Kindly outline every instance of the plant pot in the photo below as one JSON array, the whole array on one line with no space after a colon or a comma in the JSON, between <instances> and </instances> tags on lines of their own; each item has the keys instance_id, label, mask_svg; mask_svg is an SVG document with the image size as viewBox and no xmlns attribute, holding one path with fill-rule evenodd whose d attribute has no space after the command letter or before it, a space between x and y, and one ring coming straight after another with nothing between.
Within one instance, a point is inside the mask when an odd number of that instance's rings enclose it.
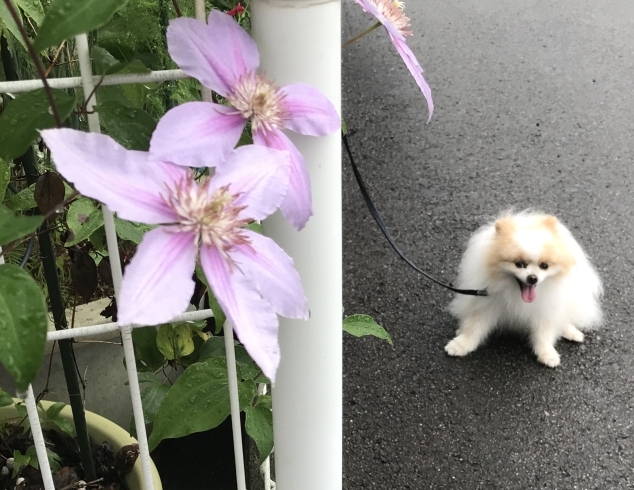
<instances>
[{"instance_id":1,"label":"plant pot","mask_svg":"<svg viewBox=\"0 0 634 490\"><path fill-rule=\"evenodd\" d=\"M93 443L100 444L106 441L114 448L115 452L126 445L137 443L137 441L124 429L107 419L90 411L85 412L88 433L91 438ZM126 477L126 482L130 490L142 490L143 486L142 465L139 457L132 470ZM7 419L19 417L14 405L0 408L0 421ZM157 469L152 461L151 466L155 490L162 490L161 481ZM68 404L60 413L61 416L71 422L73 421L71 408ZM41 403L45 410L49 408L54 402L42 401Z\"/></svg>"}]
</instances>

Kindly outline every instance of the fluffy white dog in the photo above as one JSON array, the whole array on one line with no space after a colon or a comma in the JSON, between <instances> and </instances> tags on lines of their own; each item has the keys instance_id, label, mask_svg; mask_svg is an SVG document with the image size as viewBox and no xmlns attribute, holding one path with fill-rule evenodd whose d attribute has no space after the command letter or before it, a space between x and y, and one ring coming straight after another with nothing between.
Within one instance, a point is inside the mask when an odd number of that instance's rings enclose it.
<instances>
[{"instance_id":1,"label":"fluffy white dog","mask_svg":"<svg viewBox=\"0 0 634 490\"><path fill-rule=\"evenodd\" d=\"M560 356L554 345L560 337L577 342L585 340L582 330L600 325L602 317L600 302L602 292L601 280L581 247L566 227L553 216L529 211L515 214L509 213L477 230L471 238L461 262L458 283L459 288L487 289L488 296L480 297L457 295L449 307L451 312L460 322L456 337L446 345L445 350L450 356L463 356L475 350L495 327L521 328L529 333L533 349L539 361L550 368L560 365Z\"/></svg>"}]
</instances>

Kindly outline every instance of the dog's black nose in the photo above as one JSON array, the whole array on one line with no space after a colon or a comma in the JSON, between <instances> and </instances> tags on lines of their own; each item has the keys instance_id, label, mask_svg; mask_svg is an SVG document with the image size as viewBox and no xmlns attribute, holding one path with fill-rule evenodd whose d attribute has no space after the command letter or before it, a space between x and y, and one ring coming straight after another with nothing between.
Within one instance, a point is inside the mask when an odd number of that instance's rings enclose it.
<instances>
[{"instance_id":1,"label":"dog's black nose","mask_svg":"<svg viewBox=\"0 0 634 490\"><path fill-rule=\"evenodd\" d=\"M529 285L533 285L537 283L538 281L538 280L537 276L533 275L529 275L526 280Z\"/></svg>"}]
</instances>

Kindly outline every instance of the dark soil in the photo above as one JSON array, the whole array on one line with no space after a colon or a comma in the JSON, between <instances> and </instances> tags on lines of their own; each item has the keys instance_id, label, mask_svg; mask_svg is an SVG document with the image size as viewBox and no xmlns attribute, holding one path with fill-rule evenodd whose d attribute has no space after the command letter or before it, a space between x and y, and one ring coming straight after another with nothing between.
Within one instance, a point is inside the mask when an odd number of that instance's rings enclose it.
<instances>
[{"instance_id":1,"label":"dark soil","mask_svg":"<svg viewBox=\"0 0 634 490\"><path fill-rule=\"evenodd\" d=\"M124 447L116 453L112 447L106 442L97 445L93 444L92 450L97 478L94 482L86 482L83 488L80 482L86 481L84 471L81 465L77 441L66 434L45 429L44 434L47 448L58 455L62 461L61 468L52 473L56 490L69 490L82 488L93 490L128 490L123 477L131 470L138 456L138 445L134 444ZM16 426L9 426L4 428L5 435L0 446L0 490L44 490L41 474L39 470L30 465L25 466L14 478L13 471L7 468L7 460L13 456L16 450L25 455L29 447L33 446L33 440L30 433L25 434L22 427Z\"/></svg>"}]
</instances>

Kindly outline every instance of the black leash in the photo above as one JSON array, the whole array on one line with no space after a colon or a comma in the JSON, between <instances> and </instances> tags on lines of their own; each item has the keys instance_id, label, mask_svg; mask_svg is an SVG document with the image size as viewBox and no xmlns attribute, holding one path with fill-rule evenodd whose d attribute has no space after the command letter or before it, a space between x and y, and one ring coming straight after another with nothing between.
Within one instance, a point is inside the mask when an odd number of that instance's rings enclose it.
<instances>
[{"instance_id":1,"label":"black leash","mask_svg":"<svg viewBox=\"0 0 634 490\"><path fill-rule=\"evenodd\" d=\"M396 244L385 224L382 218L371 199L354 160L347 138L346 134L342 132L342 139L358 184L364 200L370 212L384 235L396 253L411 267L426 278L443 287L456 293L460 294L476 296L488 296L486 289L482 290L464 289L457 289L450 285L445 284L426 273L419 268L409 259L408 259Z\"/></svg>"}]
</instances>

